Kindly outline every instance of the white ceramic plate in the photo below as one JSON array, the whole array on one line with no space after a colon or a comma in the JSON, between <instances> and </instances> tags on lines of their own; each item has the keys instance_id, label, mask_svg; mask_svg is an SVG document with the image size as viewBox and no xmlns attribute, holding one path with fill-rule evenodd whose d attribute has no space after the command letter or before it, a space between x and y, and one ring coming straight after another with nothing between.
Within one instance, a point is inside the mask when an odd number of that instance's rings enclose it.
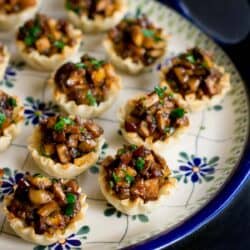
<instances>
[{"instance_id":1,"label":"white ceramic plate","mask_svg":"<svg viewBox=\"0 0 250 250\"><path fill-rule=\"evenodd\" d=\"M140 214L135 216L129 217L118 212L104 200L97 183L98 165L93 167L79 178L81 185L88 196L89 207L85 223L80 231L62 242L46 247L32 245L18 238L10 228L3 215L0 213L0 249L14 249L25 250L32 249L36 250L47 249L54 250L79 248L92 249L108 249L128 246L167 231L175 230L189 218L206 205L220 190L237 168L237 164L243 151L249 127L247 97L243 82L236 70L228 58L219 47L203 34L171 10L154 1L140 0L134 1L130 0L130 12L134 13L138 8L166 30L170 37L168 58L190 47L197 45L214 53L218 64L222 64L231 75L232 90L223 102L202 112L191 114L191 129L183 137L177 145L166 152L159 152L166 158L174 176L179 180L178 186L165 205L149 215ZM50 92L46 84L47 74L31 70L13 56L13 60L6 73L5 78L1 83L0 87L21 97L25 105L25 123L21 134L14 142L8 150L1 155L0 166L5 168L5 179L0 189L0 197L11 191L16 179L20 177L15 170L36 172L40 170L36 167L27 150L27 139L33 128L41 118L55 113L55 107L50 101ZM124 104L126 100L141 92L152 89L159 81L156 68L152 71L135 77L122 74L123 88L117 101L97 122L104 127L107 144L103 149L101 158L108 153L114 153L115 149L124 143L119 131L116 114L119 107ZM101 45L102 35L92 37L86 37L78 57L86 52L104 59L105 54ZM62 17L66 16L63 6L63 1L56 0L52 1L44 1L40 11L57 17ZM13 53L15 52L12 34L0 33L0 39L7 44ZM185 234L180 231L180 235L172 238L169 242L173 241ZM199 172L193 172L193 166L198 167ZM190 231L196 226L192 225Z\"/></svg>"}]
</instances>

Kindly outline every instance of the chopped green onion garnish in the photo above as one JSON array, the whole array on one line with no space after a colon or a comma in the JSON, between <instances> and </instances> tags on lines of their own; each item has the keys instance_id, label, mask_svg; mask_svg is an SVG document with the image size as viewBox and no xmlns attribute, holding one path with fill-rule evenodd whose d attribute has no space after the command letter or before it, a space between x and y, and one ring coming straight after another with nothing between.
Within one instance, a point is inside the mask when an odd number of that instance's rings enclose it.
<instances>
[{"instance_id":1,"label":"chopped green onion garnish","mask_svg":"<svg viewBox=\"0 0 250 250\"><path fill-rule=\"evenodd\" d=\"M142 158L140 157L139 156L136 160L135 164L136 168L140 171L144 168L145 162L146 161Z\"/></svg>"},{"instance_id":2,"label":"chopped green onion garnish","mask_svg":"<svg viewBox=\"0 0 250 250\"><path fill-rule=\"evenodd\" d=\"M0 127L2 127L2 126L6 120L6 115L4 113L0 113Z\"/></svg>"},{"instance_id":3,"label":"chopped green onion garnish","mask_svg":"<svg viewBox=\"0 0 250 250\"><path fill-rule=\"evenodd\" d=\"M79 69L86 69L87 68L86 64L85 64L81 62L77 63L74 65Z\"/></svg>"},{"instance_id":4,"label":"chopped green onion garnish","mask_svg":"<svg viewBox=\"0 0 250 250\"><path fill-rule=\"evenodd\" d=\"M9 105L13 107L16 107L17 105L16 99L11 97L7 99L8 106Z\"/></svg>"},{"instance_id":5,"label":"chopped green onion garnish","mask_svg":"<svg viewBox=\"0 0 250 250\"><path fill-rule=\"evenodd\" d=\"M191 54L190 54L185 57L189 62L193 64L197 62L196 61L193 55Z\"/></svg>"},{"instance_id":6,"label":"chopped green onion garnish","mask_svg":"<svg viewBox=\"0 0 250 250\"><path fill-rule=\"evenodd\" d=\"M30 36L26 36L24 40L24 42L27 46L31 46L35 43L36 39L35 38Z\"/></svg>"},{"instance_id":7,"label":"chopped green onion garnish","mask_svg":"<svg viewBox=\"0 0 250 250\"><path fill-rule=\"evenodd\" d=\"M182 108L177 108L173 110L172 110L170 114L170 118L175 119L182 118L184 116L185 112L186 111Z\"/></svg>"},{"instance_id":8,"label":"chopped green onion garnish","mask_svg":"<svg viewBox=\"0 0 250 250\"><path fill-rule=\"evenodd\" d=\"M129 185L134 181L134 177L128 174L127 175L126 173L125 180Z\"/></svg>"},{"instance_id":9,"label":"chopped green onion garnish","mask_svg":"<svg viewBox=\"0 0 250 250\"><path fill-rule=\"evenodd\" d=\"M132 151L133 151L137 149L137 145L133 144L131 144L130 147Z\"/></svg>"},{"instance_id":10,"label":"chopped green onion garnish","mask_svg":"<svg viewBox=\"0 0 250 250\"><path fill-rule=\"evenodd\" d=\"M65 215L68 216L72 216L74 212L74 204L68 204L66 207L65 211Z\"/></svg>"},{"instance_id":11,"label":"chopped green onion garnish","mask_svg":"<svg viewBox=\"0 0 250 250\"><path fill-rule=\"evenodd\" d=\"M124 154L125 152L126 154L126 149L122 148L121 148L119 149L118 149L117 153L119 156Z\"/></svg>"},{"instance_id":12,"label":"chopped green onion garnish","mask_svg":"<svg viewBox=\"0 0 250 250\"><path fill-rule=\"evenodd\" d=\"M54 129L59 132L63 130L65 126L66 125L70 125L74 124L74 121L69 118L65 117L60 117L58 122L55 124Z\"/></svg>"},{"instance_id":13,"label":"chopped green onion garnish","mask_svg":"<svg viewBox=\"0 0 250 250\"><path fill-rule=\"evenodd\" d=\"M88 90L86 97L88 101L91 106L96 106L97 104L96 100L91 91L92 90Z\"/></svg>"},{"instance_id":14,"label":"chopped green onion garnish","mask_svg":"<svg viewBox=\"0 0 250 250\"><path fill-rule=\"evenodd\" d=\"M76 198L74 194L70 193L67 193L66 195L66 199L68 204L74 204L76 202Z\"/></svg>"},{"instance_id":15,"label":"chopped green onion garnish","mask_svg":"<svg viewBox=\"0 0 250 250\"><path fill-rule=\"evenodd\" d=\"M164 96L164 94L167 88L166 86L163 87L155 86L154 90L157 95L161 98L165 97Z\"/></svg>"},{"instance_id":16,"label":"chopped green onion garnish","mask_svg":"<svg viewBox=\"0 0 250 250\"><path fill-rule=\"evenodd\" d=\"M161 38L157 36L156 37L155 31L148 29L143 29L142 32L144 36L144 37L153 38L155 42L156 41L157 42L162 40L162 38Z\"/></svg>"},{"instance_id":17,"label":"chopped green onion garnish","mask_svg":"<svg viewBox=\"0 0 250 250\"><path fill-rule=\"evenodd\" d=\"M93 59L89 61L91 62L91 64L96 68L94 69L99 69L105 62L103 60L99 60Z\"/></svg>"},{"instance_id":18,"label":"chopped green onion garnish","mask_svg":"<svg viewBox=\"0 0 250 250\"><path fill-rule=\"evenodd\" d=\"M46 177L40 173L37 173L32 176L34 177L40 177L41 178Z\"/></svg>"},{"instance_id":19,"label":"chopped green onion garnish","mask_svg":"<svg viewBox=\"0 0 250 250\"><path fill-rule=\"evenodd\" d=\"M62 41L58 40L59 41L55 41L53 45L55 45L53 46L59 49L63 50L63 49L65 45L66 44Z\"/></svg>"},{"instance_id":20,"label":"chopped green onion garnish","mask_svg":"<svg viewBox=\"0 0 250 250\"><path fill-rule=\"evenodd\" d=\"M117 183L121 180L120 179L113 171L112 176L112 177L115 183Z\"/></svg>"}]
</instances>

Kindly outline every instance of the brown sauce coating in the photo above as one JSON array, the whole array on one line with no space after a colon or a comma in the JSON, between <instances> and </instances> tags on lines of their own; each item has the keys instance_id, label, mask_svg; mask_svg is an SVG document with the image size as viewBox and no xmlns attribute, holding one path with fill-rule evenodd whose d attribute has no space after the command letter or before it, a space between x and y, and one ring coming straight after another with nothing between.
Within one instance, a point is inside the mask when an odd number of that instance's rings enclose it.
<instances>
[{"instance_id":1,"label":"brown sauce coating","mask_svg":"<svg viewBox=\"0 0 250 250\"><path fill-rule=\"evenodd\" d=\"M113 48L118 55L124 59L131 58L134 63L141 63L146 66L152 65L156 60L160 58L164 55L166 46L166 39L161 28L157 28L144 14L140 17L136 18L128 17L123 19L117 26L113 28L108 32L108 36L110 40L113 44Z\"/></svg>"},{"instance_id":2,"label":"brown sauce coating","mask_svg":"<svg viewBox=\"0 0 250 250\"><path fill-rule=\"evenodd\" d=\"M179 56L172 59L170 68L166 74L165 78L168 83L173 91L180 93L184 97L189 94L195 94L198 99L202 99L203 96L211 97L221 92L221 87L218 83L221 81L222 73L218 69L214 67L214 63L212 58L209 54L202 50L198 48L193 48L184 53Z\"/></svg>"},{"instance_id":3,"label":"brown sauce coating","mask_svg":"<svg viewBox=\"0 0 250 250\"><path fill-rule=\"evenodd\" d=\"M131 145L125 145L117 151L117 153L115 157L108 156L103 162L103 166L106 174L106 178L107 188L111 188L117 197L122 200L127 199L134 200L138 198L142 199L146 202L152 200L157 200L159 196L159 192L162 186L167 182L170 175L170 171L164 159L152 151L148 149L143 146L138 147L134 145L130 144Z\"/></svg>"}]
</instances>

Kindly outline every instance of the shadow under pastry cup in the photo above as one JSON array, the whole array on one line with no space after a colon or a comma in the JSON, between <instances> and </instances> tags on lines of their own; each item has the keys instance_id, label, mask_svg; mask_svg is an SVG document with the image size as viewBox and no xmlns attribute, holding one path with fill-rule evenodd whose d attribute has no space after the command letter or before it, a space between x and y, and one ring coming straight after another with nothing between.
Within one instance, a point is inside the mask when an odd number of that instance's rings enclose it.
<instances>
[{"instance_id":1,"label":"shadow under pastry cup","mask_svg":"<svg viewBox=\"0 0 250 250\"><path fill-rule=\"evenodd\" d=\"M106 31L114 26L118 24L125 14L127 10L127 5L126 0L115 0L116 4L117 4L117 8L111 16L107 16L107 17L100 15L95 15L94 18L90 19L86 14L77 13L70 8L70 6L67 6L67 0L66 2L66 6L68 18L72 24L79 28L84 32L93 33L102 32Z\"/></svg>"},{"instance_id":2,"label":"shadow under pastry cup","mask_svg":"<svg viewBox=\"0 0 250 250\"><path fill-rule=\"evenodd\" d=\"M163 87L165 86L170 92L171 90L178 100L179 104L181 105L190 111L193 112L199 111L215 105L221 102L224 98L231 88L230 79L230 74L226 72L224 68L214 63L211 57L207 53L198 48L189 49L186 53L179 55L187 58L185 62L184 62L187 66L187 70L192 71L192 69L188 68L188 63L190 67L195 64L196 59L194 61L193 58L192 51L196 51L203 55L205 59L203 62L197 62L196 64L199 66L193 66L198 68L203 66L204 70L210 70L215 72L214 74L218 75L218 79L213 79L212 73L204 78L200 84L201 85L205 86L211 83L210 88L215 87L221 90L215 93L211 94L205 93L198 97L197 94L202 88L198 86L194 92L191 88L195 85L195 76L198 79L204 76L198 76L190 75L190 81L193 81L194 85L190 85L188 88L188 93L181 93L180 90L174 88L172 82L166 78L170 71L173 76L173 65L172 61L178 60L178 56L172 59L167 65L163 66L159 73L160 77L160 86ZM203 69L199 68L199 71ZM186 84L188 86L188 81ZM178 66L182 66L181 64ZM185 75L182 76L185 77Z\"/></svg>"},{"instance_id":3,"label":"shadow under pastry cup","mask_svg":"<svg viewBox=\"0 0 250 250\"><path fill-rule=\"evenodd\" d=\"M4 31L11 30L15 29L14 30L20 25L27 21L29 19L33 17L38 10L41 3L41 0L36 0L36 2L34 6L31 6L19 11L20 12L8 14L0 12L0 30L6 30Z\"/></svg>"},{"instance_id":4,"label":"shadow under pastry cup","mask_svg":"<svg viewBox=\"0 0 250 250\"><path fill-rule=\"evenodd\" d=\"M134 215L147 213L151 213L160 206L166 204L172 191L176 186L177 182L175 178L170 177L170 171L164 159L157 154L153 153L161 162L161 170L157 170L165 175L161 181L159 181L158 177L154 176L150 178L144 178L142 174L138 179L140 172L137 165L133 166L132 161L126 163L126 169L124 166L118 170L119 166L117 165L117 155L113 158L109 156L104 160L100 169L99 178L99 183L102 193L109 203L115 207L115 208L123 213L130 215ZM126 190L125 197L119 197L114 188L122 187L122 185L126 186L124 190ZM148 163L146 158L133 156L132 160L137 164L138 159L140 159L140 163L144 162L145 166ZM105 161L109 161L112 166L113 173L111 177L107 175L108 164L106 165ZM130 148L134 148L135 146L130 144ZM140 145L139 150L144 147ZM127 196L128 191L130 193L128 197ZM118 150L117 154L121 153ZM144 189L144 192L140 191Z\"/></svg>"},{"instance_id":5,"label":"shadow under pastry cup","mask_svg":"<svg viewBox=\"0 0 250 250\"><path fill-rule=\"evenodd\" d=\"M52 42L50 40L50 47L55 46L60 46L60 51L53 53L49 55L39 52L37 48L33 47L32 48L27 44L26 44L24 40L16 39L16 44L19 54L24 61L31 67L37 70L42 71L52 71L59 67L62 64L69 58L75 54L79 50L81 43L83 37L81 31L75 28L70 24L66 24L68 25L68 29L67 38L70 34L70 39L73 39L74 41L73 45L65 44L62 45L63 42L59 39ZM49 42L48 38L54 35L45 35L47 36L42 38L34 37L35 41L32 42L32 46L38 46L37 44L38 40L41 42L39 46L47 46ZM47 17L48 23L53 23L52 26L56 26L57 20ZM42 41L38 39L44 39L47 41ZM58 30L54 30L55 33L58 33ZM20 33L20 27L18 31Z\"/></svg>"},{"instance_id":6,"label":"shadow under pastry cup","mask_svg":"<svg viewBox=\"0 0 250 250\"><path fill-rule=\"evenodd\" d=\"M88 207L86 200L86 196L79 187L77 193L78 211L69 221L64 228L60 227L51 229L47 232L37 233L33 225L28 225L24 219L19 217L14 213L18 213L18 211L11 211L10 205L13 207L13 203L16 199L15 194L19 185L17 183L17 187L15 187L14 193L9 195L5 196L3 203L3 210L8 222L10 226L15 232L19 236L23 239L32 243L44 246L50 245L56 243L56 242L65 240L69 236L78 231L82 226L85 220L86 215L86 211ZM57 216L52 215L53 211L56 212L61 209L60 207L61 205L55 201L50 197L51 193L47 198L48 192L44 189L38 189L35 187L31 186L29 182L26 180L23 182L26 183L28 189L32 187L32 191L29 190L29 197L31 196L30 192L33 192L32 197L36 201L35 206L37 208L36 213L40 212L39 213L41 220L45 221L49 220L49 224L58 223L62 218L63 214L57 214ZM46 202L39 204L39 198L45 199L49 199L47 203ZM39 195L39 192L46 192L46 195ZM76 198L75 194L70 193L70 198L72 198L72 194ZM72 208L72 203L64 206L68 206ZM67 195L61 190L63 196ZM67 207L65 209L64 214L67 210ZM38 177L41 178L48 178L46 177ZM41 176L39 173L37 176ZM35 197L33 196L38 195Z\"/></svg>"}]
</instances>

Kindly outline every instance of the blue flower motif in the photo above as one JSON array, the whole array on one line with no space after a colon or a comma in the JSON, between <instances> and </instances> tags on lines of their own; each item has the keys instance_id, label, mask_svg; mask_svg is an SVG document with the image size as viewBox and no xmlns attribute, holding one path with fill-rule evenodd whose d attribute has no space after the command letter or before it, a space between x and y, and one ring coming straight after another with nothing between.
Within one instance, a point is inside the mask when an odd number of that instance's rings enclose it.
<instances>
[{"instance_id":1,"label":"blue flower motif","mask_svg":"<svg viewBox=\"0 0 250 250\"><path fill-rule=\"evenodd\" d=\"M59 242L57 242L48 246L41 246L41 245L34 247L34 249L32 250L69 250L71 249L78 250L82 249L83 241L87 239L86 234L88 234L90 230L89 226L84 226L75 234L70 235L68 238Z\"/></svg>"},{"instance_id":2,"label":"blue flower motif","mask_svg":"<svg viewBox=\"0 0 250 250\"><path fill-rule=\"evenodd\" d=\"M26 119L25 124L28 125L30 124L30 121L33 125L37 125L41 120L54 115L58 111L58 107L51 102L47 103L45 103L41 101L38 99L35 100L33 97L27 97L26 99L26 103L24 104L25 108L24 112Z\"/></svg>"},{"instance_id":3,"label":"blue flower motif","mask_svg":"<svg viewBox=\"0 0 250 250\"><path fill-rule=\"evenodd\" d=\"M13 66L8 66L5 72L4 78L1 82L0 80L0 85L3 85L9 88L12 88L14 86L14 82L16 79L16 73L17 75L15 68L11 67Z\"/></svg>"},{"instance_id":4,"label":"blue flower motif","mask_svg":"<svg viewBox=\"0 0 250 250\"><path fill-rule=\"evenodd\" d=\"M68 250L74 248L74 249L79 248L79 250L82 244L81 240L77 239L75 234L73 234L66 239L66 240L58 242L49 246L48 245L48 249L53 250Z\"/></svg>"},{"instance_id":5,"label":"blue flower motif","mask_svg":"<svg viewBox=\"0 0 250 250\"><path fill-rule=\"evenodd\" d=\"M179 181L183 179L184 183L188 183L188 179L190 179L192 183L202 183L202 180L209 181L213 180L214 178L215 167L218 165L219 158L220 157L216 156L212 158L208 161L206 157L203 157L203 158L192 155L189 157L185 152L181 152L180 155L183 159L178 161L182 163L179 167L179 170L172 172L176 175L174 177Z\"/></svg>"},{"instance_id":6,"label":"blue flower motif","mask_svg":"<svg viewBox=\"0 0 250 250\"><path fill-rule=\"evenodd\" d=\"M0 186L0 201L2 201L4 197L5 196L14 192L14 187L18 182L19 180L23 178L24 174L17 171L18 170L12 171L8 168L4 168L3 171L3 175L1 179Z\"/></svg>"}]
</instances>

